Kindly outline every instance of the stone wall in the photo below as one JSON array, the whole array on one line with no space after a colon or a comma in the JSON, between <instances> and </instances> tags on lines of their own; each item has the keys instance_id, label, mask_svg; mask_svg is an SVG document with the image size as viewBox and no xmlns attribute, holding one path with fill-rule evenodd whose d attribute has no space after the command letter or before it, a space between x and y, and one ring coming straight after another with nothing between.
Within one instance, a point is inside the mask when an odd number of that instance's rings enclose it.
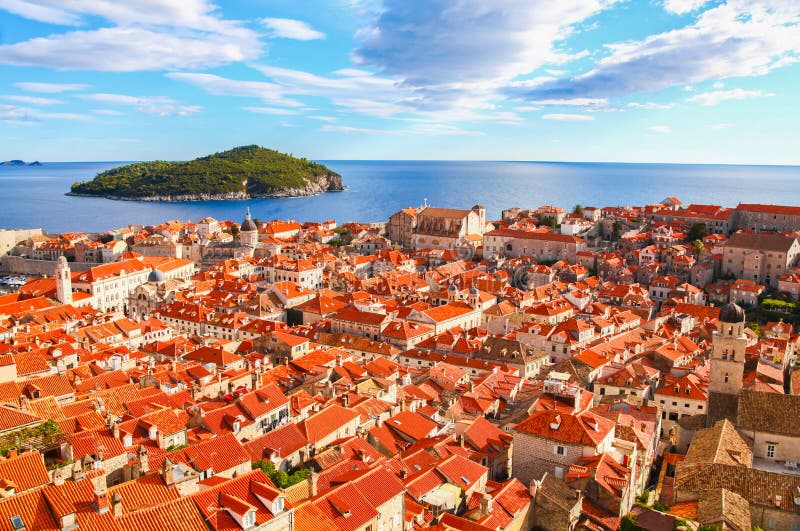
<instances>
[{"instance_id":1,"label":"stone wall","mask_svg":"<svg viewBox=\"0 0 800 531\"><path fill-rule=\"evenodd\" d=\"M25 275L32 276L46 276L50 277L54 276L56 265L56 261L42 260L36 260L17 256L5 255L0 257L0 273ZM70 268L72 272L82 272L100 264L96 263L76 262L69 262Z\"/></svg>"},{"instance_id":2,"label":"stone wall","mask_svg":"<svg viewBox=\"0 0 800 531\"><path fill-rule=\"evenodd\" d=\"M4 255L7 253L20 242L23 241L32 236L38 236L43 235L42 229L34 229L16 230L0 229L0 256Z\"/></svg>"},{"instance_id":3,"label":"stone wall","mask_svg":"<svg viewBox=\"0 0 800 531\"><path fill-rule=\"evenodd\" d=\"M578 445L570 445L541 437L536 437L515 431L512 458L513 462L512 467L514 477L518 479L524 484L529 484L531 480L541 478L545 472L560 477L555 473L556 467L561 467L562 474L566 474L570 465L575 463L578 459L584 455L583 447ZM564 447L566 451L565 455L556 455L555 450L556 445Z\"/></svg>"}]
</instances>

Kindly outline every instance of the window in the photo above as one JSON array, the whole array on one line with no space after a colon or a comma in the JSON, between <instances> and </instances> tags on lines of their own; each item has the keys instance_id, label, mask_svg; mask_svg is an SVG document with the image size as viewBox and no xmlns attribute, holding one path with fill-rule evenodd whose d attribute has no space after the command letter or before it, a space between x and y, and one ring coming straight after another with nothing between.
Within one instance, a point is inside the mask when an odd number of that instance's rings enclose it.
<instances>
[{"instance_id":1,"label":"window","mask_svg":"<svg viewBox=\"0 0 800 531\"><path fill-rule=\"evenodd\" d=\"M556 445L554 449L554 454L562 456L566 455L566 447L558 445Z\"/></svg>"},{"instance_id":2,"label":"window","mask_svg":"<svg viewBox=\"0 0 800 531\"><path fill-rule=\"evenodd\" d=\"M24 529L25 527L24 523L20 515L15 515L10 518L11 523L12 527L15 531Z\"/></svg>"},{"instance_id":3,"label":"window","mask_svg":"<svg viewBox=\"0 0 800 531\"><path fill-rule=\"evenodd\" d=\"M563 478L563 469L564 468L556 466L554 471L556 478L561 479Z\"/></svg>"},{"instance_id":4,"label":"window","mask_svg":"<svg viewBox=\"0 0 800 531\"><path fill-rule=\"evenodd\" d=\"M775 444L768 444L767 447L767 457L770 458L774 458L775 454Z\"/></svg>"}]
</instances>

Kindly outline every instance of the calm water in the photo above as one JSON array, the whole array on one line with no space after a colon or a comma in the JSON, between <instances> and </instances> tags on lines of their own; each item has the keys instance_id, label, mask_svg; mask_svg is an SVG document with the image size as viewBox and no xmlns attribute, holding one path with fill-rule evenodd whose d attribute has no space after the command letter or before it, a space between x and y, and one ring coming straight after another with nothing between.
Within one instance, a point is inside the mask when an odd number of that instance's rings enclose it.
<instances>
[{"instance_id":1,"label":"calm water","mask_svg":"<svg viewBox=\"0 0 800 531\"><path fill-rule=\"evenodd\" d=\"M168 203L118 201L96 198L69 197L65 195L73 182L91 179L100 171L119 165L113 162L67 163L45 163L40 167L20 167L0 166L0 228L43 228L48 231L101 231L133 224L156 224L169 219L196 220L207 215L220 219L242 220L247 207L261 220L276 219L358 221L382 221L398 209L427 202L441 207L468 208L477 203L485 205L489 219L499 217L501 209L513 206L532 208L548 203L570 209L575 204L598 206L653 203L673 194L685 202L710 203L734 206L740 201L800 205L800 167L594 163L376 161L322 161L343 175L346 191L304 198Z\"/></svg>"}]
</instances>

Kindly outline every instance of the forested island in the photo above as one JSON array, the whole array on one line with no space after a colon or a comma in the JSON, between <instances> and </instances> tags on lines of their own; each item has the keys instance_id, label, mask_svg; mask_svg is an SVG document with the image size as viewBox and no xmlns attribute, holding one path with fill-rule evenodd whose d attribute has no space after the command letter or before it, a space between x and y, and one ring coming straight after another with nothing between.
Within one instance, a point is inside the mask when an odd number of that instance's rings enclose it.
<instances>
[{"instance_id":1,"label":"forested island","mask_svg":"<svg viewBox=\"0 0 800 531\"><path fill-rule=\"evenodd\" d=\"M264 197L292 197L312 195L328 191L339 191L343 189L342 179L340 175L321 164L254 145L237 148L188 161L179 162L157 161L134 163L101 172L93 180L73 184L68 195L101 197L125 200L176 201L242 199Z\"/></svg>"},{"instance_id":2,"label":"forested island","mask_svg":"<svg viewBox=\"0 0 800 531\"><path fill-rule=\"evenodd\" d=\"M35 161L30 163L26 163L25 161L17 159L5 161L0 162L0 166L43 166L39 161Z\"/></svg>"}]
</instances>

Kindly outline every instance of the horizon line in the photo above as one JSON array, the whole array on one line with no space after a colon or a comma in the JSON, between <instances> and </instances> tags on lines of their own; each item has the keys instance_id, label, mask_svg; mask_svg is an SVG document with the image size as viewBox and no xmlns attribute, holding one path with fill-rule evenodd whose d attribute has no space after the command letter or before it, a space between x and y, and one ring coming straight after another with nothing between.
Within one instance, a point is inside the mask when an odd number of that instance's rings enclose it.
<instances>
[{"instance_id":1,"label":"horizon line","mask_svg":"<svg viewBox=\"0 0 800 531\"><path fill-rule=\"evenodd\" d=\"M800 162L792 164L782 163L731 163L709 162L671 162L655 161L651 162L631 161L617 161L543 160L509 159L371 159L339 159L313 158L305 157L309 160L320 162L435 162L460 163L520 163L543 164L603 164L648 165L674 165L697 166L731 166L754 167L780 167L793 168L800 167ZM137 160L59 160L45 160L25 161L25 167L30 167L29 163L36 162L43 164L80 163L122 163L127 164L131 163L148 162L144 160ZM150 161L159 160L167 162L184 162L195 159L149 159ZM0 159L0 162L7 162L11 160L23 160L21 159Z\"/></svg>"}]
</instances>

